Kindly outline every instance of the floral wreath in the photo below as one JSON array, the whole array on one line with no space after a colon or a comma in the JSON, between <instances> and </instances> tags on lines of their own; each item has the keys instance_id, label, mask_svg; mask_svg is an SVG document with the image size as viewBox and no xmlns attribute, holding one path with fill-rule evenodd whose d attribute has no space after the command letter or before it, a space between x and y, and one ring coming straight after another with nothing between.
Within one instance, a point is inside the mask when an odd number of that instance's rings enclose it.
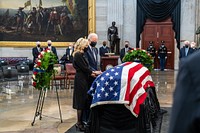
<instances>
[{"instance_id":1,"label":"floral wreath","mask_svg":"<svg viewBox=\"0 0 200 133\"><path fill-rule=\"evenodd\" d=\"M34 66L32 80L32 84L35 88L40 90L42 89L49 88L50 86L50 81L52 77L52 76L55 72L54 67L54 65L57 61L57 59L54 53L48 49L43 50L45 51L40 52L38 56L38 60L37 60L35 65Z\"/></svg>"},{"instance_id":2,"label":"floral wreath","mask_svg":"<svg viewBox=\"0 0 200 133\"><path fill-rule=\"evenodd\" d=\"M133 47L132 49L128 51L128 53L124 56L123 61L124 62L137 62L141 63L141 64L149 69L149 71L152 71L154 66L153 63L154 65L154 61L151 55L145 50L137 48L134 49Z\"/></svg>"}]
</instances>

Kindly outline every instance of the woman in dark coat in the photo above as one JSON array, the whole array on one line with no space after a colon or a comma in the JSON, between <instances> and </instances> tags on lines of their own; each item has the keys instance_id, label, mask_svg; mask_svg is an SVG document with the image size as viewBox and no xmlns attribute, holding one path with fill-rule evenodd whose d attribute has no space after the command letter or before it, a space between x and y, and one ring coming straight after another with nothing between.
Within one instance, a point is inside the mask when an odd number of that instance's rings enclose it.
<instances>
[{"instance_id":1,"label":"woman in dark coat","mask_svg":"<svg viewBox=\"0 0 200 133\"><path fill-rule=\"evenodd\" d=\"M83 110L87 109L89 108L87 92L89 88L88 84L89 80L89 76L91 76L95 77L95 72L91 70L90 70L88 61L87 60L84 55L84 52L86 52L88 48L88 40L83 38L79 38L75 44L75 50L73 55L74 55L73 65L76 70L76 73L74 82L74 86L73 103L73 108L76 109L77 109L77 119L76 128L77 128L82 131L84 130L84 127L82 121L82 116Z\"/></svg>"}]
</instances>

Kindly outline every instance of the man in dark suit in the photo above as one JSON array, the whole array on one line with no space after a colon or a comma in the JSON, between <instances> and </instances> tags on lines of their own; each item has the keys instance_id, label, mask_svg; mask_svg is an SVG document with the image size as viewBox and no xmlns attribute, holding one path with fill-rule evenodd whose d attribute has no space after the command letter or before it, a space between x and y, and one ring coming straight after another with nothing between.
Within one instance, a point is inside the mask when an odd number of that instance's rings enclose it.
<instances>
[{"instance_id":1,"label":"man in dark suit","mask_svg":"<svg viewBox=\"0 0 200 133\"><path fill-rule=\"evenodd\" d=\"M74 47L72 42L71 44L70 42L69 47L67 47L66 52L66 56L65 63L72 63L73 61L73 57Z\"/></svg>"},{"instance_id":2,"label":"man in dark suit","mask_svg":"<svg viewBox=\"0 0 200 133\"><path fill-rule=\"evenodd\" d=\"M48 46L46 48L50 49L56 56L58 60L58 58L56 49L53 45L52 47L52 42L53 41L49 40L48 39L47 44Z\"/></svg>"},{"instance_id":3,"label":"man in dark suit","mask_svg":"<svg viewBox=\"0 0 200 133\"><path fill-rule=\"evenodd\" d=\"M41 44L38 40L38 42L36 42L36 48L35 46L32 50L33 59L33 63L36 63L36 58L37 60L39 53L44 49L41 48Z\"/></svg>"},{"instance_id":4,"label":"man in dark suit","mask_svg":"<svg viewBox=\"0 0 200 133\"><path fill-rule=\"evenodd\" d=\"M200 133L200 82L200 77L197 76L200 75L199 67L200 69L200 61L199 63L200 52L194 52L194 53L186 58L181 59L180 62L178 76L177 74L176 86L173 97L173 101L174 101L172 108L171 118L169 123L170 123L169 133Z\"/></svg>"},{"instance_id":5,"label":"man in dark suit","mask_svg":"<svg viewBox=\"0 0 200 133\"><path fill-rule=\"evenodd\" d=\"M106 56L108 56L104 54L106 53L110 53L110 49L107 45L106 41L103 41L103 46L99 48L99 53L100 57Z\"/></svg>"},{"instance_id":6,"label":"man in dark suit","mask_svg":"<svg viewBox=\"0 0 200 133\"><path fill-rule=\"evenodd\" d=\"M98 39L98 35L94 33L90 33L88 36L89 45L88 50L85 54L90 66L90 68L93 72L94 71L98 70L98 49L95 47L97 43Z\"/></svg>"},{"instance_id":7,"label":"man in dark suit","mask_svg":"<svg viewBox=\"0 0 200 133\"><path fill-rule=\"evenodd\" d=\"M102 61L101 57L107 56L109 56L104 54L109 53L110 53L110 49L107 45L106 47L107 44L106 41L103 41L103 46L99 48L100 62L101 71L103 69L102 66L103 68Z\"/></svg>"},{"instance_id":8,"label":"man in dark suit","mask_svg":"<svg viewBox=\"0 0 200 133\"><path fill-rule=\"evenodd\" d=\"M190 42L188 41L186 41L184 42L185 46L184 46L180 49L179 60L183 58L188 56L194 52L194 51L190 46Z\"/></svg>"},{"instance_id":9,"label":"man in dark suit","mask_svg":"<svg viewBox=\"0 0 200 133\"><path fill-rule=\"evenodd\" d=\"M123 62L123 58L126 54L128 51L132 49L129 45L130 45L129 42L130 41L125 41L125 47L121 49L120 54L120 58L122 63Z\"/></svg>"},{"instance_id":10,"label":"man in dark suit","mask_svg":"<svg viewBox=\"0 0 200 133\"><path fill-rule=\"evenodd\" d=\"M85 52L85 56L89 64L90 70L93 71L97 71L98 69L98 62L97 58L98 60L97 54L98 56L98 49L95 47L97 43L98 39L98 35L95 33L90 33L88 36L89 45L88 48L87 52ZM83 121L85 124L88 123L90 112L90 110L84 110L83 117ZM95 78L91 76L90 75L89 80L88 86L91 87L92 84L95 79ZM92 101L91 97L88 97L88 101L86 102L90 105L91 103L91 99ZM89 91L89 88L88 89Z\"/></svg>"}]
</instances>

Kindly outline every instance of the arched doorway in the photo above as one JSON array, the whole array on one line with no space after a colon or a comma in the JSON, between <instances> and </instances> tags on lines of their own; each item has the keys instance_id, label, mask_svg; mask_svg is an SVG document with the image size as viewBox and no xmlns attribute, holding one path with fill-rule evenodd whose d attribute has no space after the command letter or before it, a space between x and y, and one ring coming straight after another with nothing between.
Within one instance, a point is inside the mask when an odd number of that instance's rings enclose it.
<instances>
[{"instance_id":1,"label":"arched doorway","mask_svg":"<svg viewBox=\"0 0 200 133\"><path fill-rule=\"evenodd\" d=\"M164 40L168 51L167 54L166 70L167 69L174 69L174 36L173 25L171 19L172 18L169 18L161 22L155 22L149 19L147 19L145 25L144 24L144 29L142 33L142 43L141 47L146 50L149 44L149 41L153 41L156 49L156 55L155 59L154 68L159 69L160 67L158 57L158 49L160 46L162 40Z\"/></svg>"}]
</instances>

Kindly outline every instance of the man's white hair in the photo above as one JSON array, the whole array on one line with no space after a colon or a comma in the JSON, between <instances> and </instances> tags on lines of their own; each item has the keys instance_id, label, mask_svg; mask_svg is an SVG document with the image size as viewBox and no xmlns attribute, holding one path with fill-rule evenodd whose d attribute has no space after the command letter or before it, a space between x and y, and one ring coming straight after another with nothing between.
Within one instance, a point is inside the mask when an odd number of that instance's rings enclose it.
<instances>
[{"instance_id":1,"label":"man's white hair","mask_svg":"<svg viewBox=\"0 0 200 133\"><path fill-rule=\"evenodd\" d=\"M91 33L88 35L88 39L90 39L94 37L98 38L98 35L95 33Z\"/></svg>"},{"instance_id":2,"label":"man's white hair","mask_svg":"<svg viewBox=\"0 0 200 133\"><path fill-rule=\"evenodd\" d=\"M185 42L184 40L184 44L190 44L190 43L187 39Z\"/></svg>"}]
</instances>

